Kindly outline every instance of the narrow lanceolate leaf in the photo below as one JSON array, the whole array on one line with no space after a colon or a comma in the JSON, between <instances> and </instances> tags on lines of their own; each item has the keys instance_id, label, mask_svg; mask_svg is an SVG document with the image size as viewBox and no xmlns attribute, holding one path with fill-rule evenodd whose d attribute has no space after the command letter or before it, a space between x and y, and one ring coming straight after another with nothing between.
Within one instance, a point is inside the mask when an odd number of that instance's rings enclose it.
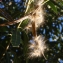
<instances>
[{"instance_id":1,"label":"narrow lanceolate leaf","mask_svg":"<svg viewBox=\"0 0 63 63\"><path fill-rule=\"evenodd\" d=\"M20 28L21 29L19 29L22 33L21 37L22 39L23 51L25 55L26 56L28 49L28 36L24 30ZM27 59L27 58L26 57L26 59Z\"/></svg>"},{"instance_id":2,"label":"narrow lanceolate leaf","mask_svg":"<svg viewBox=\"0 0 63 63\"><path fill-rule=\"evenodd\" d=\"M20 33L18 29L14 30L13 29L12 38L12 43L13 47L18 47L20 43L21 39Z\"/></svg>"},{"instance_id":3,"label":"narrow lanceolate leaf","mask_svg":"<svg viewBox=\"0 0 63 63\"><path fill-rule=\"evenodd\" d=\"M21 27L24 28L28 25L29 21L30 20L26 19L21 23Z\"/></svg>"},{"instance_id":4,"label":"narrow lanceolate leaf","mask_svg":"<svg viewBox=\"0 0 63 63\"><path fill-rule=\"evenodd\" d=\"M31 4L34 0L28 0L27 7L26 8L25 15L27 13L29 9Z\"/></svg>"},{"instance_id":5,"label":"narrow lanceolate leaf","mask_svg":"<svg viewBox=\"0 0 63 63\"><path fill-rule=\"evenodd\" d=\"M57 14L57 9L55 5L50 1L48 1L47 4L51 7L53 11Z\"/></svg>"},{"instance_id":6,"label":"narrow lanceolate leaf","mask_svg":"<svg viewBox=\"0 0 63 63\"><path fill-rule=\"evenodd\" d=\"M5 57L6 55L6 62L9 63L10 63L10 56L8 52L7 51Z\"/></svg>"}]
</instances>

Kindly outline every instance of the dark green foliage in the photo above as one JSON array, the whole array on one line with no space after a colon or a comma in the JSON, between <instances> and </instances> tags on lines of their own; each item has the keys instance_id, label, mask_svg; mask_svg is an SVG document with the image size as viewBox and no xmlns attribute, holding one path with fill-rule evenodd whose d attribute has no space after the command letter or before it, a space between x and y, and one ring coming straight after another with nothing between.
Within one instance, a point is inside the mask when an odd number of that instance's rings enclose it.
<instances>
[{"instance_id":1,"label":"dark green foliage","mask_svg":"<svg viewBox=\"0 0 63 63\"><path fill-rule=\"evenodd\" d=\"M32 36L30 33L28 36L28 32L24 30L24 29L28 23L28 20L24 20L21 24L19 29L17 28L18 24L16 24L9 26L11 25L7 26L0 26L0 63L12 63L10 62L14 61L14 63L61 63L60 60L62 60L63 62L63 1L61 0L56 0L58 1L53 0L49 1L45 4L45 10L46 14L45 23L42 28L42 26L36 31L38 31L37 33L38 35L41 34L46 38L46 43L48 46L48 51L45 51L45 55L47 59L46 61L44 58L44 57L37 58L33 58L29 59L28 56L28 51L29 53L28 46L29 42L28 42L30 38L29 36L31 35ZM2 0L2 2L0 2L0 7L0 9L4 9L7 13L3 13L5 14L3 16L0 10L0 24L5 23L9 21L12 21L24 16L25 7L23 6L24 0L20 0L20 2L16 2L13 0L4 0L4 1ZM48 6L48 5L51 7L50 9ZM7 50L8 45L9 47ZM3 7L1 7L1 6L5 6ZM6 16L7 14L7 18ZM4 54L6 55L3 55Z\"/></svg>"},{"instance_id":2,"label":"dark green foliage","mask_svg":"<svg viewBox=\"0 0 63 63\"><path fill-rule=\"evenodd\" d=\"M57 9L54 4L50 1L46 2L49 4L47 5L51 5L50 6L55 13L59 13L57 11Z\"/></svg>"},{"instance_id":3,"label":"dark green foliage","mask_svg":"<svg viewBox=\"0 0 63 63\"><path fill-rule=\"evenodd\" d=\"M13 47L18 47L20 44L21 40L21 36L19 30L17 28L15 31L15 28L12 32L12 39L11 37L12 42L11 40Z\"/></svg>"}]
</instances>

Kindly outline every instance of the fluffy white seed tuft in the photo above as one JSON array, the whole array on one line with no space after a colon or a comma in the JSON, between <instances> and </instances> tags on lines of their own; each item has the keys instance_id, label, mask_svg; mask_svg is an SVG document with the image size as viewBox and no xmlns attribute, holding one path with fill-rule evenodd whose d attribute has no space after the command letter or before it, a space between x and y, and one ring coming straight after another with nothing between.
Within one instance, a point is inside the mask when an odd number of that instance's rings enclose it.
<instances>
[{"instance_id":1,"label":"fluffy white seed tuft","mask_svg":"<svg viewBox=\"0 0 63 63\"><path fill-rule=\"evenodd\" d=\"M28 26L24 29L31 29L32 27L32 21L36 23L35 24L36 29L42 24L44 23L44 13L42 3L45 1L43 0L34 0L34 3L37 8L33 11L29 17L30 20Z\"/></svg>"},{"instance_id":2,"label":"fluffy white seed tuft","mask_svg":"<svg viewBox=\"0 0 63 63\"><path fill-rule=\"evenodd\" d=\"M45 60L46 58L44 55L44 53L47 48L46 44L45 43L44 38L40 35L38 36L32 39L34 40L30 41L31 42L29 46L30 51L29 56L29 58L32 58L44 56Z\"/></svg>"}]
</instances>

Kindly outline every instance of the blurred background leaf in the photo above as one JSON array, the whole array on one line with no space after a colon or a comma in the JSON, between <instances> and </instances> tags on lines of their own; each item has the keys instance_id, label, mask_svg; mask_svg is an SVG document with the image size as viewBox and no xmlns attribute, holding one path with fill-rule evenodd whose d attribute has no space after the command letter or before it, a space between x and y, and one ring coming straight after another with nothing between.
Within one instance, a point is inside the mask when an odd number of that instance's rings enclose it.
<instances>
[{"instance_id":1,"label":"blurred background leaf","mask_svg":"<svg viewBox=\"0 0 63 63\"><path fill-rule=\"evenodd\" d=\"M47 2L48 4L57 15L58 12L56 6L54 5L55 4L50 1Z\"/></svg>"}]
</instances>

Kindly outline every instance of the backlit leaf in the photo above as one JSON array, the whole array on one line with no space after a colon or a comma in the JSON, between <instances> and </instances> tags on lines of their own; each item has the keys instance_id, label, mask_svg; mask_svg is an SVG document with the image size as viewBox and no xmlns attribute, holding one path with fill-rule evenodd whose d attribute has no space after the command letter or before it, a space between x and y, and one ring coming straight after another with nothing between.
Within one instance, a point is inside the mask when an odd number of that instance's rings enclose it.
<instances>
[{"instance_id":1,"label":"backlit leaf","mask_svg":"<svg viewBox=\"0 0 63 63\"><path fill-rule=\"evenodd\" d=\"M58 14L56 6L50 1L47 2L47 3L57 15L57 12Z\"/></svg>"}]
</instances>

